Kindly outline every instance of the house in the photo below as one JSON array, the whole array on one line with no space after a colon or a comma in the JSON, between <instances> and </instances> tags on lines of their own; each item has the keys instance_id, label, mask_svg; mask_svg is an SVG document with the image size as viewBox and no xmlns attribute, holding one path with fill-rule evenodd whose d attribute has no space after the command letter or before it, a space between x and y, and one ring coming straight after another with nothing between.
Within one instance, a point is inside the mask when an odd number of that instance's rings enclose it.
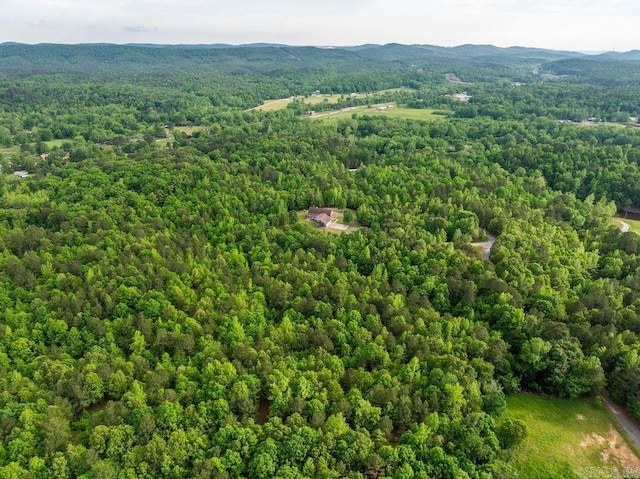
<instances>
[{"instance_id":1,"label":"house","mask_svg":"<svg viewBox=\"0 0 640 479\"><path fill-rule=\"evenodd\" d=\"M470 101L468 100L472 97L466 92L461 92L463 93L458 93L453 95L456 100L465 102Z\"/></svg>"},{"instance_id":2,"label":"house","mask_svg":"<svg viewBox=\"0 0 640 479\"><path fill-rule=\"evenodd\" d=\"M625 207L618 210L617 215L617 216L622 218L625 219L640 220L640 209L631 207Z\"/></svg>"},{"instance_id":3,"label":"house","mask_svg":"<svg viewBox=\"0 0 640 479\"><path fill-rule=\"evenodd\" d=\"M310 219L316 222L319 226L323 227L327 227L331 225L336 220L338 216L338 212L328 208L310 207L307 214L307 219Z\"/></svg>"},{"instance_id":4,"label":"house","mask_svg":"<svg viewBox=\"0 0 640 479\"><path fill-rule=\"evenodd\" d=\"M13 175L18 177L21 178L25 178L29 176L28 172L25 170L19 170L13 172Z\"/></svg>"}]
</instances>

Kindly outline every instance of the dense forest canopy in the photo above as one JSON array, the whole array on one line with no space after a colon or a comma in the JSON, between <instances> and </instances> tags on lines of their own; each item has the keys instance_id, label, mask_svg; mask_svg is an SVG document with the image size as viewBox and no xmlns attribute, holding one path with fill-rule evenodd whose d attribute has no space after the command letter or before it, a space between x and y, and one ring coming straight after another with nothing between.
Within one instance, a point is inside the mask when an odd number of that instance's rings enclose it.
<instances>
[{"instance_id":1,"label":"dense forest canopy","mask_svg":"<svg viewBox=\"0 0 640 479\"><path fill-rule=\"evenodd\" d=\"M521 422L502 419L506 394L523 390L574 398L606 390L640 420L640 236L620 230L611 219L619 208L640 207L640 86L635 58L611 56L587 60L576 53L470 46L453 48L393 45L335 50L278 46L238 48L114 46L0 45L0 476L10 478L271 478L517 478L509 452L527 434ZM312 205L336 208L361 229L336 235L299 218ZM364 114L365 106L378 103L443 113L431 122ZM307 117L312 93L337 95L312 109L330 113L351 112L332 121ZM277 112L250 110L267 99L302 97ZM487 260L472 243L496 237ZM598 68L575 70L589 60Z\"/></svg>"}]
</instances>

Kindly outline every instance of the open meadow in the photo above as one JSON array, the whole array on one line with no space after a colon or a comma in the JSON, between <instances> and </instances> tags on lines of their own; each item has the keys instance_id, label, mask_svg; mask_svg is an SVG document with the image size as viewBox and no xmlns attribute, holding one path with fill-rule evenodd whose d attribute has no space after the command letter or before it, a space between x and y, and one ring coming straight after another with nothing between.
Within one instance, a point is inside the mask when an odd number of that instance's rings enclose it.
<instances>
[{"instance_id":1,"label":"open meadow","mask_svg":"<svg viewBox=\"0 0 640 479\"><path fill-rule=\"evenodd\" d=\"M514 452L515 465L521 477L529 479L567 479L589 477L623 477L622 473L632 471L640 471L640 462L637 452L620 432L608 411L594 399L564 399L524 394L507 396L507 410L505 417L509 419L519 419L528 426L528 438Z\"/></svg>"},{"instance_id":2,"label":"open meadow","mask_svg":"<svg viewBox=\"0 0 640 479\"><path fill-rule=\"evenodd\" d=\"M346 108L341 111L323 113L311 116L310 118L326 120L335 122L342 119L350 118L355 114L365 116L384 116L392 118L397 118L430 121L440 120L446 117L447 112L441 110L429 109L418 109L399 107L394 104L379 105Z\"/></svg>"}]
</instances>

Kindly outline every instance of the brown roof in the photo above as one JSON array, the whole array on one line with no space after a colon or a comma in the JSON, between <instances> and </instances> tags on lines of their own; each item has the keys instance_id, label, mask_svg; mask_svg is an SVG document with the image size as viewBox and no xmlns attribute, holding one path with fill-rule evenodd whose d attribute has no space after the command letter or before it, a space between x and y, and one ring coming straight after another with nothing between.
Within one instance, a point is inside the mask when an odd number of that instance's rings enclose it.
<instances>
[{"instance_id":1,"label":"brown roof","mask_svg":"<svg viewBox=\"0 0 640 479\"><path fill-rule=\"evenodd\" d=\"M332 209L328 208L311 207L310 209L309 207L308 214L311 215L316 215L325 214L330 215L333 211Z\"/></svg>"},{"instance_id":2,"label":"brown roof","mask_svg":"<svg viewBox=\"0 0 640 479\"><path fill-rule=\"evenodd\" d=\"M327 226L330 222L331 224L332 219L328 214L324 213L323 213L316 216L315 221L323 225L323 226Z\"/></svg>"}]
</instances>

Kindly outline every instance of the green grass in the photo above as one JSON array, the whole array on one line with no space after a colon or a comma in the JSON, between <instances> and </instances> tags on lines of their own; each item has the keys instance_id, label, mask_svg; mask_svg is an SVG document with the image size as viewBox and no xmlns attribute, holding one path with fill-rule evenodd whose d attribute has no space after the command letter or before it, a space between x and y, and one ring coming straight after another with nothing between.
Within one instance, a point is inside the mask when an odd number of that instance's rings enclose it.
<instances>
[{"instance_id":1,"label":"green grass","mask_svg":"<svg viewBox=\"0 0 640 479\"><path fill-rule=\"evenodd\" d=\"M628 231L632 231L638 234L640 234L640 221L638 220L620 218L615 218L611 219L616 227L620 227L620 221L624 221L630 225L630 230Z\"/></svg>"},{"instance_id":2,"label":"green grass","mask_svg":"<svg viewBox=\"0 0 640 479\"><path fill-rule=\"evenodd\" d=\"M12 155L20 152L20 146L18 145L14 145L14 146L6 148L7 147L0 147L0 154Z\"/></svg>"},{"instance_id":3,"label":"green grass","mask_svg":"<svg viewBox=\"0 0 640 479\"><path fill-rule=\"evenodd\" d=\"M198 131L202 131L207 127L203 126L175 126L173 129L176 131L178 131L188 135L193 135L194 132Z\"/></svg>"},{"instance_id":4,"label":"green grass","mask_svg":"<svg viewBox=\"0 0 640 479\"><path fill-rule=\"evenodd\" d=\"M45 141L44 144L46 145L47 149L51 149L55 147L62 147L62 146L65 142L69 142L72 140L66 139L55 139L53 140Z\"/></svg>"},{"instance_id":5,"label":"green grass","mask_svg":"<svg viewBox=\"0 0 640 479\"><path fill-rule=\"evenodd\" d=\"M252 110L267 111L274 111L286 108L293 100L291 96L290 98L271 100L266 101L261 105L252 109Z\"/></svg>"},{"instance_id":6,"label":"green grass","mask_svg":"<svg viewBox=\"0 0 640 479\"><path fill-rule=\"evenodd\" d=\"M395 107L388 110L378 111L374 110L373 114L392 117L408 119L425 120L430 121L443 119L445 116L440 110L426 109L416 109L397 107ZM368 112L365 114L372 114Z\"/></svg>"},{"instance_id":7,"label":"green grass","mask_svg":"<svg viewBox=\"0 0 640 479\"><path fill-rule=\"evenodd\" d=\"M325 103L336 104L341 98L348 99L351 94L326 94L322 95L314 95L305 97L299 96L296 98L306 104L313 105ZM289 104L293 102L294 97L287 98L268 100L261 105L251 109L252 110L267 111L274 111L286 108ZM374 97L377 95L387 92L405 92L414 91L414 89L408 88L394 88L371 93L358 93L358 98Z\"/></svg>"},{"instance_id":8,"label":"green grass","mask_svg":"<svg viewBox=\"0 0 640 479\"><path fill-rule=\"evenodd\" d=\"M625 467L632 467L638 464L637 454L615 428L615 423L605 408L599 405L593 399L562 399L522 394L508 397L505 418L522 420L527 424L528 436L524 443L515 450L513 459L520 477L530 479L574 479L584 477L590 471L602 471L604 475L609 475L613 467L621 472Z\"/></svg>"},{"instance_id":9,"label":"green grass","mask_svg":"<svg viewBox=\"0 0 640 479\"><path fill-rule=\"evenodd\" d=\"M334 95L325 95L305 97L303 100L304 103L313 105L314 104L320 104L325 102L333 104L337 103L341 97L348 98L348 95L332 94Z\"/></svg>"},{"instance_id":10,"label":"green grass","mask_svg":"<svg viewBox=\"0 0 640 479\"><path fill-rule=\"evenodd\" d=\"M371 116L385 116L393 118L398 118L428 121L442 120L446 116L441 110L427 109L415 109L393 106L381 109L381 106L377 106L356 108L340 112L331 112L328 114L320 114L315 118L327 121L336 122L342 119L351 118L354 113L360 116L370 115Z\"/></svg>"},{"instance_id":11,"label":"green grass","mask_svg":"<svg viewBox=\"0 0 640 479\"><path fill-rule=\"evenodd\" d=\"M285 108L294 101L294 97L289 97L289 98L270 100L266 101L261 105L250 110L267 111L277 111ZM326 95L303 97L300 96L296 98L310 105L320 104L325 102L333 104L337 103L342 95L335 94L333 95Z\"/></svg>"}]
</instances>

